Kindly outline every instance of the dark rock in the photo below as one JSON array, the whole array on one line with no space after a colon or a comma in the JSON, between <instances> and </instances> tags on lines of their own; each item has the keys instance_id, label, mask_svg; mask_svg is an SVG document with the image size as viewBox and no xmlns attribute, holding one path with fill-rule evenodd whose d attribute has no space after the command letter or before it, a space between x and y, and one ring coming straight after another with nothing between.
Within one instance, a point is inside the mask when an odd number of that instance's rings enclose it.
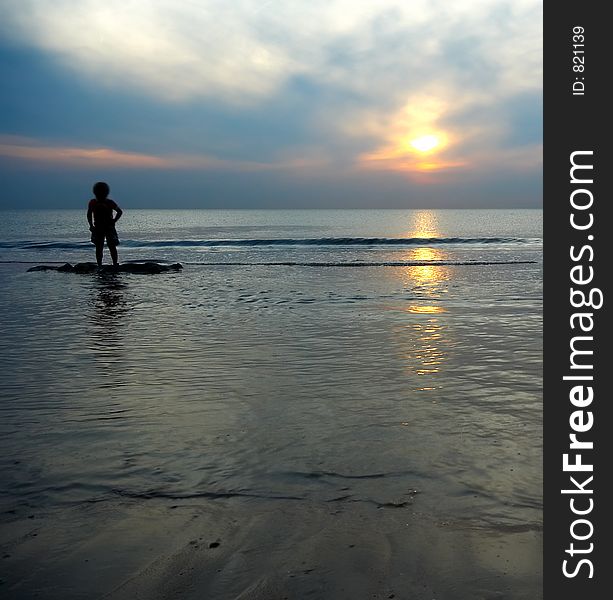
<instances>
[{"instance_id":1,"label":"dark rock","mask_svg":"<svg viewBox=\"0 0 613 600\"><path fill-rule=\"evenodd\" d=\"M27 272L46 271L51 270L61 272L72 272L80 274L99 273L107 274L122 273L147 274L156 274L166 272L176 272L182 270L183 266L179 263L167 264L150 261L142 262L134 261L121 264L117 266L109 265L105 265L98 267L96 263L90 262L78 263L73 266L67 263L61 266L40 265L29 268Z\"/></svg>"},{"instance_id":2,"label":"dark rock","mask_svg":"<svg viewBox=\"0 0 613 600\"><path fill-rule=\"evenodd\" d=\"M75 264L71 271L78 273L91 273L97 271L98 267L96 263L90 262L83 263L79 263ZM65 270L69 271L68 269Z\"/></svg>"},{"instance_id":3,"label":"dark rock","mask_svg":"<svg viewBox=\"0 0 613 600\"><path fill-rule=\"evenodd\" d=\"M39 266L35 266L28 269L27 272L45 271L52 270L56 271L60 268L59 267L46 265L37 265Z\"/></svg>"},{"instance_id":4,"label":"dark rock","mask_svg":"<svg viewBox=\"0 0 613 600\"><path fill-rule=\"evenodd\" d=\"M160 273L164 270L164 266L154 262L146 262L142 263L127 263L119 266L119 270L123 272L134 273L150 273L155 274Z\"/></svg>"},{"instance_id":5,"label":"dark rock","mask_svg":"<svg viewBox=\"0 0 613 600\"><path fill-rule=\"evenodd\" d=\"M145 262L130 262L119 265L118 270L120 272L154 274L157 273L181 270L183 267L180 263L166 264L149 261Z\"/></svg>"},{"instance_id":6,"label":"dark rock","mask_svg":"<svg viewBox=\"0 0 613 600\"><path fill-rule=\"evenodd\" d=\"M60 272L72 272L74 271L74 267L68 263L65 263L65 264L57 268L59 269L56 269Z\"/></svg>"}]
</instances>

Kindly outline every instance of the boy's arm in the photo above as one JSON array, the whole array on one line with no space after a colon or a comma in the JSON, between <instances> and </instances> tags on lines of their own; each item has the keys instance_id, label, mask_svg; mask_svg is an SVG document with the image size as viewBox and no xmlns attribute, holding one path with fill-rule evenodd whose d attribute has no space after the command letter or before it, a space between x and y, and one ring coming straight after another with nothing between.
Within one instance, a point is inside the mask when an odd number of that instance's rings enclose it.
<instances>
[{"instance_id":1,"label":"boy's arm","mask_svg":"<svg viewBox=\"0 0 613 600\"><path fill-rule=\"evenodd\" d=\"M90 230L93 228L93 218L92 220L93 211L91 207L89 206L88 205L87 216L87 220L89 224Z\"/></svg>"},{"instance_id":2,"label":"boy's arm","mask_svg":"<svg viewBox=\"0 0 613 600\"><path fill-rule=\"evenodd\" d=\"M115 209L116 215L114 219L114 222L117 222L124 212L122 210L116 203L114 209Z\"/></svg>"}]
</instances>

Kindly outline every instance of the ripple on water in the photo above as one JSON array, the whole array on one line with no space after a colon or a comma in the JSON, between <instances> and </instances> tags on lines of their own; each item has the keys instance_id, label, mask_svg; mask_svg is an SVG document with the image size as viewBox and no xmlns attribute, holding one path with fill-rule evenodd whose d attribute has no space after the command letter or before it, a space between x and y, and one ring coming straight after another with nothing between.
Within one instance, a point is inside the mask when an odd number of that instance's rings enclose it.
<instances>
[{"instance_id":1,"label":"ripple on water","mask_svg":"<svg viewBox=\"0 0 613 600\"><path fill-rule=\"evenodd\" d=\"M389 508L409 506L459 519L467 514L509 527L538 522L541 502L540 313L540 274L529 266L503 265L494 267L450 266L445 273L405 271L401 268L336 269L190 267L179 277L144 278L127 275L112 280L33 273L26 278L4 275L11 296L0 301L7 327L0 342L3 372L8 373L2 392L0 429L3 478L0 491L8 505L104 501L110 498L154 499L225 498L235 495L260 500L279 498L339 503L368 502Z\"/></svg>"}]
</instances>

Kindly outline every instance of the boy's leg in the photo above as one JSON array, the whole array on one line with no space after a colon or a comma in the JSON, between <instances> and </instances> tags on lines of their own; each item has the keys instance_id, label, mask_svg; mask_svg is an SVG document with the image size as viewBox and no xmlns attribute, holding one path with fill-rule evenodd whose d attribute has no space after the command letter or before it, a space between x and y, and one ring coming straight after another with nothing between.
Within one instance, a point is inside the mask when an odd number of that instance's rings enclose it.
<instances>
[{"instance_id":1,"label":"boy's leg","mask_svg":"<svg viewBox=\"0 0 613 600\"><path fill-rule=\"evenodd\" d=\"M107 242L108 246L114 266L118 266L118 254L116 245L112 244L109 244L107 240Z\"/></svg>"},{"instance_id":2,"label":"boy's leg","mask_svg":"<svg viewBox=\"0 0 613 600\"><path fill-rule=\"evenodd\" d=\"M97 240L96 243L96 260L99 267L102 266L103 255L104 239L103 237L102 240Z\"/></svg>"}]
</instances>

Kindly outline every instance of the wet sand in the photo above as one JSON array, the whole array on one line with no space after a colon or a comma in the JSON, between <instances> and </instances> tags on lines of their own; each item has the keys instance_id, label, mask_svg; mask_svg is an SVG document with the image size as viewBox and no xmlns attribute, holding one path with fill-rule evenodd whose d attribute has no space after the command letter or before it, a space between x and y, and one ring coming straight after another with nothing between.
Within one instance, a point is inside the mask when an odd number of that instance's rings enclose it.
<instances>
[{"instance_id":1,"label":"wet sand","mask_svg":"<svg viewBox=\"0 0 613 600\"><path fill-rule=\"evenodd\" d=\"M380 507L365 503L340 500L322 503L287 500L255 500L233 499L180 502L153 500L83 505L63 508L46 514L21 512L3 515L2 539L2 596L5 600L35 598L71 600L78 598L104 598L110 600L147 599L290 600L306 598L337 600L347 599L454 600L535 599L541 597L539 544L541 532L527 527L489 528L483 524L434 521L420 510L419 496L412 505Z\"/></svg>"}]
</instances>

